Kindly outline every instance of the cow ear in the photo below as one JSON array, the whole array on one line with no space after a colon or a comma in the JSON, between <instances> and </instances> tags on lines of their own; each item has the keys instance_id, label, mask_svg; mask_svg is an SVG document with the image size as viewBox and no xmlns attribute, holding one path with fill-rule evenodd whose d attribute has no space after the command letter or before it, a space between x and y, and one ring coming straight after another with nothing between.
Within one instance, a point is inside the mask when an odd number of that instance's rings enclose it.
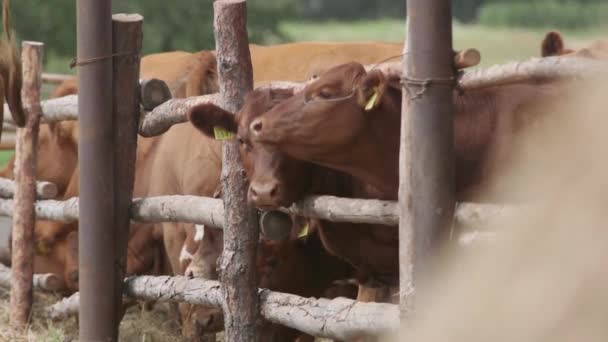
<instances>
[{"instance_id":1,"label":"cow ear","mask_svg":"<svg viewBox=\"0 0 608 342\"><path fill-rule=\"evenodd\" d=\"M561 33L554 31L552 31L547 33L541 44L541 57L557 56L565 54L564 46L564 42Z\"/></svg>"},{"instance_id":2,"label":"cow ear","mask_svg":"<svg viewBox=\"0 0 608 342\"><path fill-rule=\"evenodd\" d=\"M366 74L360 81L356 92L359 105L366 111L370 111L379 107L381 103L382 97L386 88L386 81L384 75L377 69Z\"/></svg>"},{"instance_id":3,"label":"cow ear","mask_svg":"<svg viewBox=\"0 0 608 342\"><path fill-rule=\"evenodd\" d=\"M207 136L215 139L222 140L231 138L236 134L238 125L233 114L213 104L203 104L193 107L187 114L189 121L200 131Z\"/></svg>"}]
</instances>

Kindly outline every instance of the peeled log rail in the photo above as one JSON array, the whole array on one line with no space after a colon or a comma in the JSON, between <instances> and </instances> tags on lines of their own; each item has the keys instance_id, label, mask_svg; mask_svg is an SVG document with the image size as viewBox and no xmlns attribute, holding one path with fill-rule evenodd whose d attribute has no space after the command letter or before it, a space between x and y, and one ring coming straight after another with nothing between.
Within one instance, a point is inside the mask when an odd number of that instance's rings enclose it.
<instances>
[{"instance_id":1,"label":"peeled log rail","mask_svg":"<svg viewBox=\"0 0 608 342\"><path fill-rule=\"evenodd\" d=\"M223 212L223 204L221 199L184 195L175 195L141 198L134 199L131 206L131 217L133 221L150 223L169 222L179 222L201 224L221 229L224 223ZM349 222L394 225L398 224L398 210L396 202L389 201L354 199L339 198L331 196L311 196L289 207L279 209L284 212L336 222ZM485 225L494 220L521 213L527 207L510 205L503 205L472 203L459 203L455 211L455 219L458 224L466 226L477 226ZM42 200L36 202L36 214L38 219L72 222L78 220L78 198L72 198L64 201L52 200ZM0 216L13 216L14 202L10 199L0 199Z\"/></svg>"},{"instance_id":2,"label":"peeled log rail","mask_svg":"<svg viewBox=\"0 0 608 342\"><path fill-rule=\"evenodd\" d=\"M61 280L54 274L34 274L33 279L33 288L35 289L47 291L57 291L61 289L62 285ZM7 288L11 288L11 269L1 264L0 265L0 286Z\"/></svg>"},{"instance_id":3,"label":"peeled log rail","mask_svg":"<svg viewBox=\"0 0 608 342\"><path fill-rule=\"evenodd\" d=\"M261 313L264 318L273 323L284 325L315 336L340 340L346 340L368 334L377 334L395 331L399 327L398 307L392 304L380 303L363 303L344 298L328 299L303 298L299 296L265 290L259 290ZM221 308L223 297L219 282L215 281L199 279L191 279L180 276L175 277L163 276L158 277L148 276L126 278L124 295L141 300L173 302L184 302ZM63 300L47 308L47 315L54 319L63 319L78 313L78 292L70 297Z\"/></svg>"},{"instance_id":4,"label":"peeled log rail","mask_svg":"<svg viewBox=\"0 0 608 342\"><path fill-rule=\"evenodd\" d=\"M605 75L608 71L608 62L579 57L544 57L521 62L514 62L466 72L459 78L458 87L464 90L469 90L492 86L509 84L533 80L545 80L562 78L572 79ZM220 106L219 94L211 94L183 99L175 99L167 101L150 112L142 113L139 131L142 136L150 137L164 133L174 124L187 122L186 113L191 107L203 103L212 103ZM51 122L78 119L77 100L77 95L69 95L64 97L46 100L41 102L43 113L42 122ZM307 82L302 83L283 81L264 82L263 87L269 87L275 89L292 89L299 92ZM382 64L366 66L367 69L376 68L389 73L401 73L402 66L400 62L390 62ZM5 123L13 123L11 115L5 115ZM10 113L8 106L4 105L4 113Z\"/></svg>"},{"instance_id":5,"label":"peeled log rail","mask_svg":"<svg viewBox=\"0 0 608 342\"><path fill-rule=\"evenodd\" d=\"M37 201L35 204L35 210L37 219L70 222L78 221L78 198L72 198L66 201L48 200ZM12 217L14 210L14 200L10 199L0 199L0 216L7 216Z\"/></svg>"},{"instance_id":6,"label":"peeled log rail","mask_svg":"<svg viewBox=\"0 0 608 342\"><path fill-rule=\"evenodd\" d=\"M363 223L393 225L398 225L399 221L398 208L397 202L376 200L342 198L331 196L310 196L294 204L288 208L283 208L280 210L288 213L332 221L340 222Z\"/></svg>"},{"instance_id":7,"label":"peeled log rail","mask_svg":"<svg viewBox=\"0 0 608 342\"><path fill-rule=\"evenodd\" d=\"M64 298L58 302L46 308L46 315L50 318L54 320L64 320L78 314L80 297L79 292L78 292L68 297Z\"/></svg>"},{"instance_id":8,"label":"peeled log rail","mask_svg":"<svg viewBox=\"0 0 608 342\"><path fill-rule=\"evenodd\" d=\"M558 78L573 79L589 77L605 77L608 73L608 63L605 61L579 57L547 57L543 58L535 58L527 61L519 62L513 62L501 65L496 65L488 68L467 72L460 77L458 85L461 89L470 90L494 86L533 81L545 81Z\"/></svg>"},{"instance_id":9,"label":"peeled log rail","mask_svg":"<svg viewBox=\"0 0 608 342\"><path fill-rule=\"evenodd\" d=\"M140 222L154 223L167 222L186 222L200 224L217 228L222 228L224 224L224 209L222 200L218 199L185 195L177 195L173 196L166 196L142 198L135 198L131 206L131 216L133 220Z\"/></svg>"},{"instance_id":10,"label":"peeled log rail","mask_svg":"<svg viewBox=\"0 0 608 342\"><path fill-rule=\"evenodd\" d=\"M219 94L206 95L193 97L185 99L173 99L169 100L157 107L151 112L147 112L143 113L140 119L139 130L140 136L149 137L159 135L167 131L172 125L182 123L187 121L186 115L190 108L203 103L211 103L220 106L220 98Z\"/></svg>"},{"instance_id":11,"label":"peeled log rail","mask_svg":"<svg viewBox=\"0 0 608 342\"><path fill-rule=\"evenodd\" d=\"M77 78L76 77L72 75L68 75L51 73L42 73L42 82L44 83L57 84L64 83L62 82L70 80L74 80Z\"/></svg>"},{"instance_id":12,"label":"peeled log rail","mask_svg":"<svg viewBox=\"0 0 608 342\"><path fill-rule=\"evenodd\" d=\"M499 85L504 85L529 81L538 81L556 79L573 79L589 77L597 77L608 73L608 62L576 57L547 57L545 58L535 58L527 61L510 63L472 71L465 71L459 79L458 87L463 90L470 90ZM173 99L158 107L143 116L140 125L140 135L148 137L164 133L174 124L187 121L186 114L191 107L198 104L207 102L222 106L216 94L182 99ZM381 64L365 66L369 69L378 69L384 72L402 74L402 62L389 62ZM277 89L292 89L299 92L307 82L302 83L294 82L273 81L262 86ZM457 58L466 58L462 63L470 63L475 57L457 55ZM467 55L475 55L469 50L464 50Z\"/></svg>"},{"instance_id":13,"label":"peeled log rail","mask_svg":"<svg viewBox=\"0 0 608 342\"><path fill-rule=\"evenodd\" d=\"M40 182L36 182L36 193L38 198L43 199L52 199L56 198L58 190L56 185L49 182L42 181ZM6 178L0 178L0 197L7 198L13 198L15 194L15 188L16 186L14 181Z\"/></svg>"}]
</instances>

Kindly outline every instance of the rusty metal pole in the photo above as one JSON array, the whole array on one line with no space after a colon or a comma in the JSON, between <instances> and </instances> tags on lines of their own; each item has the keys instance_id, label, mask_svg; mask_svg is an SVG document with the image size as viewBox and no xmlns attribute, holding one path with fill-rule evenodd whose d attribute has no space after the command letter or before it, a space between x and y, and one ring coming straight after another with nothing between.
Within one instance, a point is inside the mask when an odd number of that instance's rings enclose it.
<instances>
[{"instance_id":1,"label":"rusty metal pole","mask_svg":"<svg viewBox=\"0 0 608 342\"><path fill-rule=\"evenodd\" d=\"M15 174L16 187L15 192L15 209L13 217L12 246L12 283L10 299L10 317L11 325L15 328L25 328L29 320L32 304L33 273L35 212L36 188L36 172L39 126L42 114L40 99L43 51L43 44L36 42L23 42L22 51L23 71L24 79L21 93L27 115L25 128L17 128Z\"/></svg>"},{"instance_id":2,"label":"rusty metal pole","mask_svg":"<svg viewBox=\"0 0 608 342\"><path fill-rule=\"evenodd\" d=\"M79 135L79 187L80 191L79 204L79 283L80 297L79 318L79 341L112 341L116 335L116 321L115 283L113 279L115 275L114 192L114 137L112 89L112 35L111 0L78 0L77 58L79 91L78 100L80 137Z\"/></svg>"},{"instance_id":3,"label":"rusty metal pole","mask_svg":"<svg viewBox=\"0 0 608 342\"><path fill-rule=\"evenodd\" d=\"M114 170L114 189L116 245L115 264L119 265L115 270L116 274L114 278L115 284L116 325L118 325L123 314L122 295L123 280L126 274L127 253L130 219L129 210L132 199L135 174L137 136L140 108L140 91L139 86L140 58L143 36L143 17L138 14L116 14L112 16L113 51L115 55L113 63L114 121L114 147L115 151ZM117 335L114 340L119 340Z\"/></svg>"},{"instance_id":4,"label":"rusty metal pole","mask_svg":"<svg viewBox=\"0 0 608 342\"><path fill-rule=\"evenodd\" d=\"M414 307L414 292L429 265L430 253L439 236L449 228L453 220L454 204L453 99L453 61L451 15L451 1L439 0L407 0L407 28L406 51L404 61L403 98L400 157L400 181L399 194L400 216L399 232L400 244L400 295L402 318L406 318Z\"/></svg>"},{"instance_id":5,"label":"rusty metal pole","mask_svg":"<svg viewBox=\"0 0 608 342\"><path fill-rule=\"evenodd\" d=\"M261 323L255 264L259 231L257 212L254 208L249 207L246 200L247 183L239 154L239 147L237 141L226 141L223 146L222 189L225 210L224 243L220 266L220 277L224 294L225 338L227 342L247 341L254 342L259 340L259 328ZM247 20L246 0L219 0L214 3L214 27L219 75L220 92L224 108L235 113L242 106L245 94L253 88L253 76L246 24Z\"/></svg>"}]
</instances>

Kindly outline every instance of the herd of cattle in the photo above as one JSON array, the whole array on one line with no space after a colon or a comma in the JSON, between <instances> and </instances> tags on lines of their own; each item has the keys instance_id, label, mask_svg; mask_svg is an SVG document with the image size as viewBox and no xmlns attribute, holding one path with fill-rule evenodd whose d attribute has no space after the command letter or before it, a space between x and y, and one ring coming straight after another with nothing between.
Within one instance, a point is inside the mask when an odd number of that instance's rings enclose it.
<instances>
[{"instance_id":1,"label":"herd of cattle","mask_svg":"<svg viewBox=\"0 0 608 342\"><path fill-rule=\"evenodd\" d=\"M134 198L177 194L220 197L221 141L214 140L214 130L220 127L234 134L240 145L240 155L249 181L248 200L258 208L266 210L289 205L311 194L390 200L397 200L402 90L398 78L375 70L366 72L363 65L382 62L402 54L403 44L367 43L300 43L250 47L256 86L272 80L314 80L301 92L268 89L251 91L239 113L231 113L211 104L198 105L188 113L189 122L173 126L168 132L153 138L138 137ZM257 264L260 287L310 297L349 297L364 301L393 301L397 298L399 269L397 228L385 225L338 223L293 216L292 236L281 241L260 239ZM518 136L541 115L536 109L563 97L570 85L562 80L542 83L522 83L454 93L456 185L457 201L477 201L500 198L501 191L493 185L499 171L512 157L512 147ZM179 223L145 224L132 222L128 250L127 274L167 274L218 279L216 264L222 248L222 231L199 225ZM168 84L174 97L188 97L218 92L218 78L214 51L202 51L197 53L171 52L143 56L141 63L141 78L159 78ZM56 183L62 199L78 196L78 125L72 120L41 125L37 179ZM35 230L36 248L35 273L56 273L63 281L66 295L78 290L78 223L38 221ZM193 336L216 331L223 326L220 310L183 304L178 307L184 335ZM608 59L608 48L602 41L578 51L566 49L559 34L551 31L542 43L542 56L572 55ZM270 326L284 341L310 338L288 328ZM66 81L54 90L53 97L77 94L76 81ZM0 173L1 177L14 178L14 159Z\"/></svg>"}]
</instances>

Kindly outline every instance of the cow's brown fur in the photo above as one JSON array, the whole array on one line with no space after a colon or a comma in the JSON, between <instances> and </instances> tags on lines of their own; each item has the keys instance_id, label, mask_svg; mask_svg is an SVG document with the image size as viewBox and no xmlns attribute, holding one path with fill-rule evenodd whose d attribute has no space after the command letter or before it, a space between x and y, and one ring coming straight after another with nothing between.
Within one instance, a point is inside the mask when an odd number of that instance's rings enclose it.
<instances>
[{"instance_id":1,"label":"cow's brown fur","mask_svg":"<svg viewBox=\"0 0 608 342\"><path fill-rule=\"evenodd\" d=\"M155 186L147 189L146 195L191 194L211 196L219 186L220 152L220 144L202 140L190 129L182 129L183 125L177 125L164 135L155 139L153 157L154 171L147 182ZM255 72L255 81L259 83L274 78L297 80L306 79L319 71L312 71L306 63L314 59L318 70L334 63L341 63L353 59L368 63L376 62L400 54L402 46L394 44L358 43L305 43L284 45L276 47L252 47L252 56ZM194 68L178 75L189 75L182 78L172 76L168 83L175 97L196 95L197 90L208 86L210 92L217 88L216 82L215 61L208 62L208 67L194 63ZM186 235L187 226L168 223L161 225L166 250L170 260L177 260ZM205 79L198 82L190 80L196 67L196 74L201 73ZM173 273L180 273L184 266L172 261ZM143 71L147 62L145 57L142 61L142 78L149 77L166 78L153 75L145 75ZM207 263L215 266L215 256L209 254ZM271 74L271 69L282 72L282 78ZM71 85L65 85L66 89L77 89L73 80ZM177 52L173 56L186 58L185 53ZM180 79L186 79L186 84L179 88ZM205 236L212 236L214 230L209 229ZM161 62L161 67L153 69L165 72ZM138 150L139 155L142 144L140 139ZM293 53L299 47L302 53ZM295 58L286 58L287 54Z\"/></svg>"},{"instance_id":2,"label":"cow's brown fur","mask_svg":"<svg viewBox=\"0 0 608 342\"><path fill-rule=\"evenodd\" d=\"M6 100L11 111L14 122L20 127L24 126L26 121L26 115L22 103L21 97L22 79L21 62L16 45L13 39L10 16L10 0L3 0L3 6L2 10L3 20L3 29L6 36L0 42L0 96L2 104ZM4 114L3 109L0 109L0 119L3 120Z\"/></svg>"},{"instance_id":3,"label":"cow's brown fur","mask_svg":"<svg viewBox=\"0 0 608 342\"><path fill-rule=\"evenodd\" d=\"M572 56L596 59L608 59L608 41L604 40L598 40L593 42L587 47L579 49L566 48L562 35L556 31L552 31L547 33L541 45L541 57L554 56Z\"/></svg>"},{"instance_id":4,"label":"cow's brown fur","mask_svg":"<svg viewBox=\"0 0 608 342\"><path fill-rule=\"evenodd\" d=\"M234 115L214 105L206 104L193 108L188 115L193 125L206 135L213 136L213 126L220 126L235 133L240 145L240 154L250 185L248 193L249 201L259 207L274 208L281 206L289 206L292 202L312 193L349 197L364 197L369 194L365 192L366 186L355 181L348 175L309 163L296 160L286 156L276 149L262 146L251 140L249 128L251 122L278 102L292 96L290 92L281 91L257 90L247 95L242 109ZM397 285L397 241L394 227L361 224L335 223L310 219L306 221L312 229L318 230L323 245L331 254L339 257L353 265L357 270L359 279L362 284L362 294L377 291L370 290L369 286L378 287L378 284L389 285ZM256 185L267 190L264 194L255 190ZM363 294L360 299L370 299ZM360 251L370 251L369 255Z\"/></svg>"},{"instance_id":5,"label":"cow's brown fur","mask_svg":"<svg viewBox=\"0 0 608 342\"><path fill-rule=\"evenodd\" d=\"M351 174L359 180L376 188L380 199L397 199L401 91L392 79L387 79L379 72L366 73L360 64L352 63L331 70L307 87L305 91L282 102L250 124L253 140L284 152L297 159L310 161ZM473 189L504 165L509 156L509 146L516 141L517 135L538 118L536 109L545 104L557 100L558 95L567 92L567 84L557 82L552 84L517 84L461 93L455 92L454 98L455 108L454 125L455 129L456 185L459 200L472 200L475 195ZM374 108L368 111L364 108L374 87L379 88L379 100ZM354 89L354 95L338 101L325 101L349 95Z\"/></svg>"}]
</instances>

